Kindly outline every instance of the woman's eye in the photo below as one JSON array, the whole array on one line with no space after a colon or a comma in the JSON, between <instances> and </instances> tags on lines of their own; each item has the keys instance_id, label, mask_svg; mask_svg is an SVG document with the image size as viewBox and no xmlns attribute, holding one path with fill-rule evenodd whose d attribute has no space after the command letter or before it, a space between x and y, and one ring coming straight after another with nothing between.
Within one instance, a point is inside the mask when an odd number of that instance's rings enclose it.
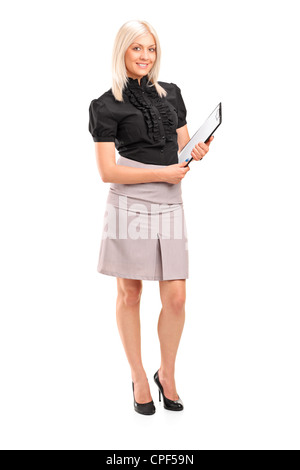
<instances>
[{"instance_id":1,"label":"woman's eye","mask_svg":"<svg viewBox=\"0 0 300 470\"><path fill-rule=\"evenodd\" d=\"M155 52L155 49L153 48L148 49L152 52ZM132 49L136 50L134 49L141 49L137 46Z\"/></svg>"}]
</instances>

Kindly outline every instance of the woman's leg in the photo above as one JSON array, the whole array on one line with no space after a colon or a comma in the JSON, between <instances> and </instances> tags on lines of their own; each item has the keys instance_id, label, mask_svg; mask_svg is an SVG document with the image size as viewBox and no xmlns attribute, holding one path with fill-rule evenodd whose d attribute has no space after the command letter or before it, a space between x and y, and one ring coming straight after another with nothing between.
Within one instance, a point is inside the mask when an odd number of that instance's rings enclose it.
<instances>
[{"instance_id":1,"label":"woman's leg","mask_svg":"<svg viewBox=\"0 0 300 470\"><path fill-rule=\"evenodd\" d=\"M117 278L117 288L118 292L116 304L116 315L117 323L120 335L131 370L132 381L134 382L134 395L137 403L146 403L152 400L148 380L142 363L141 352L140 316L140 302L142 290L142 281L122 278Z\"/></svg>"},{"instance_id":2,"label":"woman's leg","mask_svg":"<svg viewBox=\"0 0 300 470\"><path fill-rule=\"evenodd\" d=\"M160 342L161 356L161 363L159 371L159 379L163 387L165 396L172 400L177 400L178 396L175 383L175 361L178 348L184 325L185 317L186 283L184 278L179 280L159 281L160 289L160 295L162 303L162 309L160 313L158 324L158 334Z\"/></svg>"}]
</instances>

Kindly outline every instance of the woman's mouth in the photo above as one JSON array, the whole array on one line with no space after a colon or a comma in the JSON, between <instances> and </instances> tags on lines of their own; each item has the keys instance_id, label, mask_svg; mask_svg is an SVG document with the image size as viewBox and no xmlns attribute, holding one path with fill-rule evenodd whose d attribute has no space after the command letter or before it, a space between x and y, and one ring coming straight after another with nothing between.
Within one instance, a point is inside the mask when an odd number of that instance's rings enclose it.
<instances>
[{"instance_id":1,"label":"woman's mouth","mask_svg":"<svg viewBox=\"0 0 300 470\"><path fill-rule=\"evenodd\" d=\"M148 67L149 64L137 63L136 66L137 64L140 68L144 68L144 69Z\"/></svg>"}]
</instances>

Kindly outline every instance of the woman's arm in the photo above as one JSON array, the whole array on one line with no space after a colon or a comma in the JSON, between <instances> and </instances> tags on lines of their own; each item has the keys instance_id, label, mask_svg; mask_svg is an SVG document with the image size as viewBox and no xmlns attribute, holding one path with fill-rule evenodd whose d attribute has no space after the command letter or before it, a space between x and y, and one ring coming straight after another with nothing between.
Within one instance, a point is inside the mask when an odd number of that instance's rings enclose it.
<instances>
[{"instance_id":1,"label":"woman's arm","mask_svg":"<svg viewBox=\"0 0 300 470\"><path fill-rule=\"evenodd\" d=\"M189 133L187 128L187 124L183 126L177 129L176 129L178 140L178 146L179 148L178 153L180 153L183 148L188 142L190 140Z\"/></svg>"},{"instance_id":2,"label":"woman's arm","mask_svg":"<svg viewBox=\"0 0 300 470\"><path fill-rule=\"evenodd\" d=\"M131 184L163 181L162 169L148 169L128 167L123 165L117 165L115 159L115 142L96 142L95 144L97 164L100 175L103 182L126 184Z\"/></svg>"},{"instance_id":3,"label":"woman's arm","mask_svg":"<svg viewBox=\"0 0 300 470\"><path fill-rule=\"evenodd\" d=\"M186 163L180 164L170 165L164 168L159 168L149 169L129 167L122 165L117 165L115 159L115 142L96 142L95 144L97 165L102 181L108 183L131 184L154 182L168 182L174 184L179 183L189 169L189 167L185 168L181 167Z\"/></svg>"}]
</instances>

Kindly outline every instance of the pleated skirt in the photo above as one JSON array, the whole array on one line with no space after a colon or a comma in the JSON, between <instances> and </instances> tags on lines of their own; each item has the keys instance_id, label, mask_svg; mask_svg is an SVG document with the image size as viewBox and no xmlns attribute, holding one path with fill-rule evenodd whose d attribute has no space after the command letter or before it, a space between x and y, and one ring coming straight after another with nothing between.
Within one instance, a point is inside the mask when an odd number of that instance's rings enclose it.
<instances>
[{"instance_id":1,"label":"pleated skirt","mask_svg":"<svg viewBox=\"0 0 300 470\"><path fill-rule=\"evenodd\" d=\"M187 279L189 270L188 240L181 188L181 183L173 184L162 182L153 182L151 183L127 184L111 183L107 197L102 230L102 235L98 260L97 271L103 274L128 279L151 280L164 280ZM160 168L164 166L145 164L120 156L116 164L141 168Z\"/></svg>"}]
</instances>

